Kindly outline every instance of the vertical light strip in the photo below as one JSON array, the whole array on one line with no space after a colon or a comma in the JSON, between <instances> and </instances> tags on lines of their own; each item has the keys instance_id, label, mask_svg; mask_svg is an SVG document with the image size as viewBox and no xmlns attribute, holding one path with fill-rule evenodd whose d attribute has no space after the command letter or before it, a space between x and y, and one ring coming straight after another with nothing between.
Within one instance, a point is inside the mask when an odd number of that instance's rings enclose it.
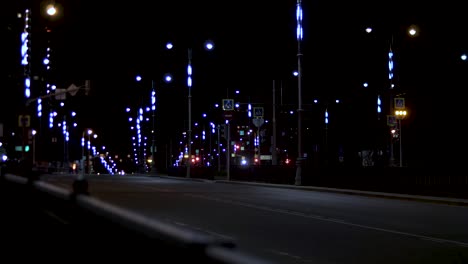
<instances>
[{"instance_id":1,"label":"vertical light strip","mask_svg":"<svg viewBox=\"0 0 468 264\"><path fill-rule=\"evenodd\" d=\"M31 76L30 67L30 10L26 8L24 15L24 29L22 34L21 35L21 63L24 67L24 94L26 99L30 98L31 94L30 85L30 74Z\"/></svg>"}]
</instances>

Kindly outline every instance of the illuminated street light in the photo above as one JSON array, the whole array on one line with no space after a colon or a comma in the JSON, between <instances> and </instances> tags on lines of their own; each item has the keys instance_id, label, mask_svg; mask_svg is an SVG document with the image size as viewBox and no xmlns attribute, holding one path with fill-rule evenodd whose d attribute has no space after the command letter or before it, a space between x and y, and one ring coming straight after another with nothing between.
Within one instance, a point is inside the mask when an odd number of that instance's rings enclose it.
<instances>
[{"instance_id":1,"label":"illuminated street light","mask_svg":"<svg viewBox=\"0 0 468 264\"><path fill-rule=\"evenodd\" d=\"M392 50L393 40L393 34L391 38L389 53L388 54L388 70L390 86L389 89L389 97L390 101L389 108L389 112L390 114L394 113L395 108L393 104L394 102L394 89L395 85L393 80L394 78L394 64L393 57L394 59L394 54ZM408 29L407 33L411 37L416 37L419 35L419 31L417 26L415 25L411 25ZM390 140L390 166L394 166L394 162L395 158L394 157L393 142L394 141ZM400 167L401 165L401 154L400 156ZM393 138L393 134L390 134L391 138ZM401 136L400 138L400 145L401 143ZM400 148L400 153L401 151L401 146Z\"/></svg>"},{"instance_id":2,"label":"illuminated street light","mask_svg":"<svg viewBox=\"0 0 468 264\"><path fill-rule=\"evenodd\" d=\"M88 169L89 171L89 164L88 157L89 159L90 141L90 135L94 132L90 129L87 129L83 131L81 141L82 150L81 167L81 172L79 178L79 180L84 180L85 170L85 159L86 161L86 166ZM85 150L84 152L85 146L85 134L88 134L88 139L87 146L88 152L87 150L87 155L85 158Z\"/></svg>"},{"instance_id":3,"label":"illuminated street light","mask_svg":"<svg viewBox=\"0 0 468 264\"><path fill-rule=\"evenodd\" d=\"M388 109L389 117L393 115L395 109L393 104L394 100L394 95L395 81L394 83L395 75L395 55L393 49L393 33L391 37L388 54L388 75L389 85L388 89L389 99L389 104ZM389 157L390 155L389 164L390 166L394 166L395 157L394 156L394 152L393 148L394 148L392 139L396 135L390 129L391 137L389 149ZM419 27L416 25L411 25L406 32L410 37L417 37L419 34ZM379 118L382 111L382 102L380 94L377 94L377 115ZM364 30L368 33L370 33L374 30L370 27L368 27Z\"/></svg>"},{"instance_id":4,"label":"illuminated street light","mask_svg":"<svg viewBox=\"0 0 468 264\"><path fill-rule=\"evenodd\" d=\"M188 48L188 53L187 76L188 99L188 123L187 138L188 152L187 165L186 163L187 168L186 177L190 179L190 169L192 161L191 162L192 142L192 125L191 127L192 119L192 112L191 101L192 97L191 93L192 85L192 75L193 71L192 66L192 48ZM212 41L208 40L204 43L205 50L210 51L214 49L214 45ZM171 49L174 47L172 43L168 42L166 45L166 49ZM166 75L166 80L168 80L167 77L169 75Z\"/></svg>"},{"instance_id":5,"label":"illuminated street light","mask_svg":"<svg viewBox=\"0 0 468 264\"><path fill-rule=\"evenodd\" d=\"M89 157L94 157L96 153L96 148L91 146L90 135L88 131L88 175L89 173L90 175L93 169L93 162ZM94 133L93 132L93 137L94 139L98 137L98 135ZM91 149L93 149L93 153L91 156Z\"/></svg>"},{"instance_id":6,"label":"illuminated street light","mask_svg":"<svg viewBox=\"0 0 468 264\"><path fill-rule=\"evenodd\" d=\"M31 82L30 51L31 47L30 38L31 24L30 26L31 20L31 13L29 9L26 9L24 15L24 27L23 31L21 35L21 63L24 68L24 95L27 100L31 95L30 86Z\"/></svg>"},{"instance_id":7,"label":"illuminated street light","mask_svg":"<svg viewBox=\"0 0 468 264\"><path fill-rule=\"evenodd\" d=\"M54 16L57 12L57 10L55 6L56 5L50 4L47 6L46 13L50 16Z\"/></svg>"},{"instance_id":8,"label":"illuminated street light","mask_svg":"<svg viewBox=\"0 0 468 264\"><path fill-rule=\"evenodd\" d=\"M188 150L187 167L186 178L190 178L191 157L191 144L192 146L191 139L191 121L192 123L191 116L192 112L191 105L191 101L192 73L192 68L191 64L192 54L192 49L188 48L188 57L187 76L188 98L188 128L187 132L188 138Z\"/></svg>"},{"instance_id":9,"label":"illuminated street light","mask_svg":"<svg viewBox=\"0 0 468 264\"><path fill-rule=\"evenodd\" d=\"M298 110L297 108L298 116L298 126L297 130L298 146L298 154L296 162L296 166L295 185L302 185L302 170L303 162L304 156L303 158L302 141L302 116L303 112L302 105L302 75L301 60L302 56L301 49L301 42L303 38L303 30L302 26L303 12L301 5L301 0L297 0L296 15L297 26L296 29L296 36L298 48L297 52L298 68L298 101Z\"/></svg>"},{"instance_id":10,"label":"illuminated street light","mask_svg":"<svg viewBox=\"0 0 468 264\"><path fill-rule=\"evenodd\" d=\"M32 139L33 143L33 166L37 165L36 164L36 138L37 130L33 129L34 130L31 130Z\"/></svg>"},{"instance_id":11,"label":"illuminated street light","mask_svg":"<svg viewBox=\"0 0 468 264\"><path fill-rule=\"evenodd\" d=\"M152 81L151 101L152 119L152 128L151 135L152 133L152 137L151 156L152 154L151 163L151 174L155 175L156 173L156 164L155 153L156 149L155 138L155 120L156 100L156 91L154 85L154 81Z\"/></svg>"},{"instance_id":12,"label":"illuminated street light","mask_svg":"<svg viewBox=\"0 0 468 264\"><path fill-rule=\"evenodd\" d=\"M415 25L411 25L408 29L408 34L412 37L418 36L419 32L418 27Z\"/></svg>"},{"instance_id":13,"label":"illuminated street light","mask_svg":"<svg viewBox=\"0 0 468 264\"><path fill-rule=\"evenodd\" d=\"M144 115L145 109L150 110L143 104L144 98L143 100L143 96L140 91L138 96L142 96L138 99L142 102L141 103L137 111L137 116L135 119L136 125L135 123L136 133L137 152L135 152L135 159L137 162L137 166L140 172L145 172L146 170L145 165L146 157L146 152L145 148L146 144L146 137L143 136L143 124L145 120ZM142 77L138 74L135 79L137 83L142 81Z\"/></svg>"},{"instance_id":14,"label":"illuminated street light","mask_svg":"<svg viewBox=\"0 0 468 264\"><path fill-rule=\"evenodd\" d=\"M164 77L164 81L167 83L173 82L172 81L173 78L171 74L165 74Z\"/></svg>"},{"instance_id":15,"label":"illuminated street light","mask_svg":"<svg viewBox=\"0 0 468 264\"><path fill-rule=\"evenodd\" d=\"M85 178L85 158L84 154L85 142L85 134L88 134L88 147L90 143L90 135L94 132L90 129L85 129L82 134L81 140L81 144L82 150L80 163L81 171L73 183L73 192L76 194L88 194L88 184L86 179ZM89 148L88 150L88 157L89 155Z\"/></svg>"}]
</instances>

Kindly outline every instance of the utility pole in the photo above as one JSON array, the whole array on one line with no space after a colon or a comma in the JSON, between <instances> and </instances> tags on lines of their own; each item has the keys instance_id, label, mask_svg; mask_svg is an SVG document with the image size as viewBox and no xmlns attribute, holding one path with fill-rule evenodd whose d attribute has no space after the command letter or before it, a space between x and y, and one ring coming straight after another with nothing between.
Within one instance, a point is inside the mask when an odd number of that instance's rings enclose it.
<instances>
[{"instance_id":1,"label":"utility pole","mask_svg":"<svg viewBox=\"0 0 468 264\"><path fill-rule=\"evenodd\" d=\"M272 165L277 165L277 148L276 143L277 137L276 118L276 99L275 94L276 96L275 84L275 80L273 80L273 114L272 123L273 127L272 136Z\"/></svg>"}]
</instances>

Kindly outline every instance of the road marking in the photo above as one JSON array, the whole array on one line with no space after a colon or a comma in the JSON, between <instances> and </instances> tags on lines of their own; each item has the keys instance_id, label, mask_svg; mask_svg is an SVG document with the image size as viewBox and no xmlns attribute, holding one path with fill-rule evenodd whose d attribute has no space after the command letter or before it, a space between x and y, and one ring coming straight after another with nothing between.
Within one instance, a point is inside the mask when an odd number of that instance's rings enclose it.
<instances>
[{"instance_id":1,"label":"road marking","mask_svg":"<svg viewBox=\"0 0 468 264\"><path fill-rule=\"evenodd\" d=\"M395 234L417 238L419 239L431 241L439 243L447 243L452 244L463 247L468 247L468 243L452 240L438 238L394 230L376 227L358 224L353 223L340 219L330 218L318 215L312 215L299 212L281 209L277 209L269 207L250 204L236 201L232 200L223 199L208 197L203 195L187 194L185 195L189 196L226 203L257 209L274 212L292 215L297 216L324 221L330 222L372 230Z\"/></svg>"},{"instance_id":2,"label":"road marking","mask_svg":"<svg viewBox=\"0 0 468 264\"><path fill-rule=\"evenodd\" d=\"M64 225L70 224L69 223L69 222L62 218L58 216L54 213L50 211L46 210L43 211L52 218Z\"/></svg>"},{"instance_id":3,"label":"road marking","mask_svg":"<svg viewBox=\"0 0 468 264\"><path fill-rule=\"evenodd\" d=\"M267 250L270 252L277 255L284 256L291 258L292 258L301 262L302 263L314 263L316 262L310 259L305 259L299 256L293 255L286 252L279 251L275 250Z\"/></svg>"},{"instance_id":4,"label":"road marking","mask_svg":"<svg viewBox=\"0 0 468 264\"><path fill-rule=\"evenodd\" d=\"M225 239L230 240L234 240L234 238L223 234L208 230L198 227L193 226L186 223L181 222L177 221L173 221L169 219L165 219L166 221L174 224L178 226L182 226L182 227L198 231L199 232L205 233L210 235L219 237Z\"/></svg>"}]
</instances>

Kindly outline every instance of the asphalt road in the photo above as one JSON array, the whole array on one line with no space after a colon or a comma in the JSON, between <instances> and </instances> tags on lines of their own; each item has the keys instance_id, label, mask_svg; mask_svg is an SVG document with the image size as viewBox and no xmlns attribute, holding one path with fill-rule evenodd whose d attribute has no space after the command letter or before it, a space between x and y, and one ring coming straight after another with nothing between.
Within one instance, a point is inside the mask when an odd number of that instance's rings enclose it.
<instances>
[{"instance_id":1,"label":"asphalt road","mask_svg":"<svg viewBox=\"0 0 468 264\"><path fill-rule=\"evenodd\" d=\"M447 198L447 203L443 203L443 198L428 199L393 196L380 197L372 193L357 193L319 190L269 187L255 184L230 184L223 181L198 181L167 177L131 176L93 176L89 178L90 195L95 198L174 225L234 241L239 249L274 263L451 263L468 263L468 207L462 205L465 200ZM45 176L43 180L65 188L70 188L74 176Z\"/></svg>"}]
</instances>

